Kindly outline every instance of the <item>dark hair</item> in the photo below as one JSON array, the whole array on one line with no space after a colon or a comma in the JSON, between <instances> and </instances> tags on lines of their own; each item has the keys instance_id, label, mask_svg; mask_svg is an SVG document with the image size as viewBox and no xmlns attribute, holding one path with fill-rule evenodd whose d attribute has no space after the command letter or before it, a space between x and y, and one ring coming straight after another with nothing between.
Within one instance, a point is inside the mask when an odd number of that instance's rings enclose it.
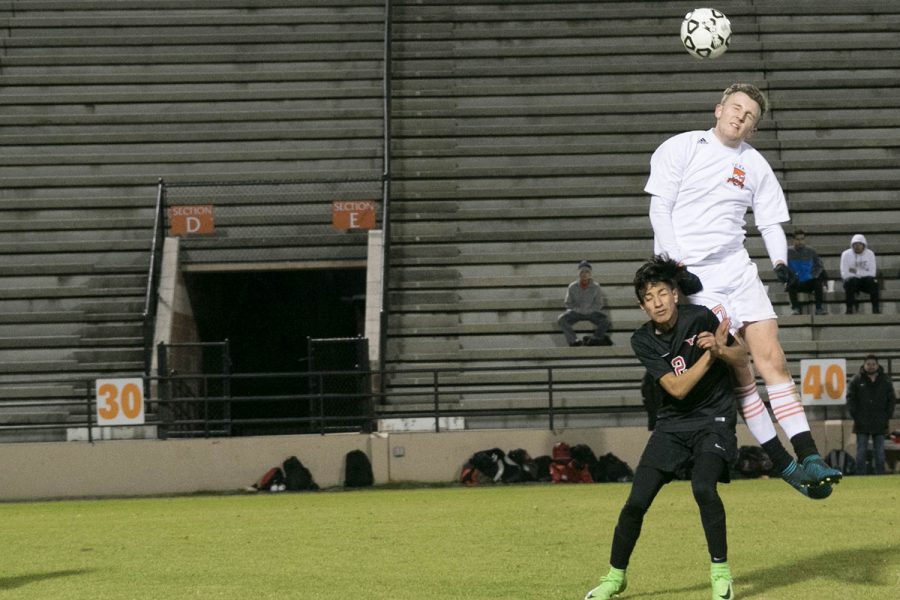
<instances>
[{"instance_id":1,"label":"dark hair","mask_svg":"<svg viewBox=\"0 0 900 600\"><path fill-rule=\"evenodd\" d=\"M804 236L805 238L806 233L803 229L799 228L798 228L793 231L792 236L792 237L796 237L800 235Z\"/></svg>"},{"instance_id":2,"label":"dark hair","mask_svg":"<svg viewBox=\"0 0 900 600\"><path fill-rule=\"evenodd\" d=\"M876 361L874 362L878 363L878 359L876 355L872 354L869 354L865 356L864 362L870 360L870 359Z\"/></svg>"},{"instance_id":3,"label":"dark hair","mask_svg":"<svg viewBox=\"0 0 900 600\"><path fill-rule=\"evenodd\" d=\"M664 283L673 289L677 289L677 281L680 272L685 269L675 261L664 254L662 255L656 255L649 261L643 265L636 271L633 282L635 291L638 301L642 303L643 299L643 295L647 287L653 284Z\"/></svg>"}]
</instances>

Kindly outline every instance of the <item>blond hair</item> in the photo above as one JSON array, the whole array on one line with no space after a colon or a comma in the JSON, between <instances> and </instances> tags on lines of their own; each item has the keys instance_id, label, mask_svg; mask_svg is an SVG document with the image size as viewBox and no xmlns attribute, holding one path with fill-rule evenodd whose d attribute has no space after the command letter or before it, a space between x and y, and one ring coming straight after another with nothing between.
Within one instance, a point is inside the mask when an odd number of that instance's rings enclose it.
<instances>
[{"instance_id":1,"label":"blond hair","mask_svg":"<svg viewBox=\"0 0 900 600\"><path fill-rule=\"evenodd\" d=\"M747 83L734 83L724 90L720 104L724 105L728 97L736 93L741 92L745 94L758 104L760 108L759 118L761 119L766 113L768 109L768 101L759 89L755 85Z\"/></svg>"}]
</instances>

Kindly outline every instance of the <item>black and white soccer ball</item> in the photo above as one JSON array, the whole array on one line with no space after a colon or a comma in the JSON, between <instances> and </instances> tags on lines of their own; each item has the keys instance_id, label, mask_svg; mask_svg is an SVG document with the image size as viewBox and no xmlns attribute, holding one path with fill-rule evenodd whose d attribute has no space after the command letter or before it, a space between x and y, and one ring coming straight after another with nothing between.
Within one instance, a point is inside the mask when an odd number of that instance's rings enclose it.
<instances>
[{"instance_id":1,"label":"black and white soccer ball","mask_svg":"<svg viewBox=\"0 0 900 600\"><path fill-rule=\"evenodd\" d=\"M693 56L700 59L714 59L724 54L730 45L731 35L731 25L729 19L721 11L711 8L697 8L686 14L681 26L681 39L685 49Z\"/></svg>"}]
</instances>

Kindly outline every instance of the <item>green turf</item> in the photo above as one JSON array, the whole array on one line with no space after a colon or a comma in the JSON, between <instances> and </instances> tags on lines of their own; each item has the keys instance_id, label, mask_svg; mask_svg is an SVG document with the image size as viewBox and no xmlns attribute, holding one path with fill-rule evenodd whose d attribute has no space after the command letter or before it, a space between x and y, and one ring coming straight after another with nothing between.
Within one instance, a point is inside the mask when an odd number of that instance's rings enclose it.
<instances>
[{"instance_id":1,"label":"green turf","mask_svg":"<svg viewBox=\"0 0 900 600\"><path fill-rule=\"evenodd\" d=\"M579 600L606 569L612 528L630 486L624 484L596 485L530 485L471 488L396 489L247 496L215 496L0 504L3 540L0 564L0 599L141 599L353 598L390 600L452 598ZM826 502L807 501L780 481L739 481L720 488L727 509L731 564L737 598L842 600L897 597L900 584L900 476L848 478ZM649 513L629 571L629 588L624 598L709 599L706 547L688 483L676 482L663 489Z\"/></svg>"}]
</instances>

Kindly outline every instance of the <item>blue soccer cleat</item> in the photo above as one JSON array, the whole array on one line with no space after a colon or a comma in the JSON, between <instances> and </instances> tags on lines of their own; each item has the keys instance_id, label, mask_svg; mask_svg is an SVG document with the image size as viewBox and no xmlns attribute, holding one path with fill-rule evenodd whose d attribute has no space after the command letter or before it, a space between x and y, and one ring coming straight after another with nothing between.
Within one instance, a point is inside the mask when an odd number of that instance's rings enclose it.
<instances>
[{"instance_id":1,"label":"blue soccer cleat","mask_svg":"<svg viewBox=\"0 0 900 600\"><path fill-rule=\"evenodd\" d=\"M828 484L836 484L840 482L843 476L840 470L832 468L826 464L818 454L813 454L803 459L803 470L812 478L817 482L813 485L821 486Z\"/></svg>"}]
</instances>

